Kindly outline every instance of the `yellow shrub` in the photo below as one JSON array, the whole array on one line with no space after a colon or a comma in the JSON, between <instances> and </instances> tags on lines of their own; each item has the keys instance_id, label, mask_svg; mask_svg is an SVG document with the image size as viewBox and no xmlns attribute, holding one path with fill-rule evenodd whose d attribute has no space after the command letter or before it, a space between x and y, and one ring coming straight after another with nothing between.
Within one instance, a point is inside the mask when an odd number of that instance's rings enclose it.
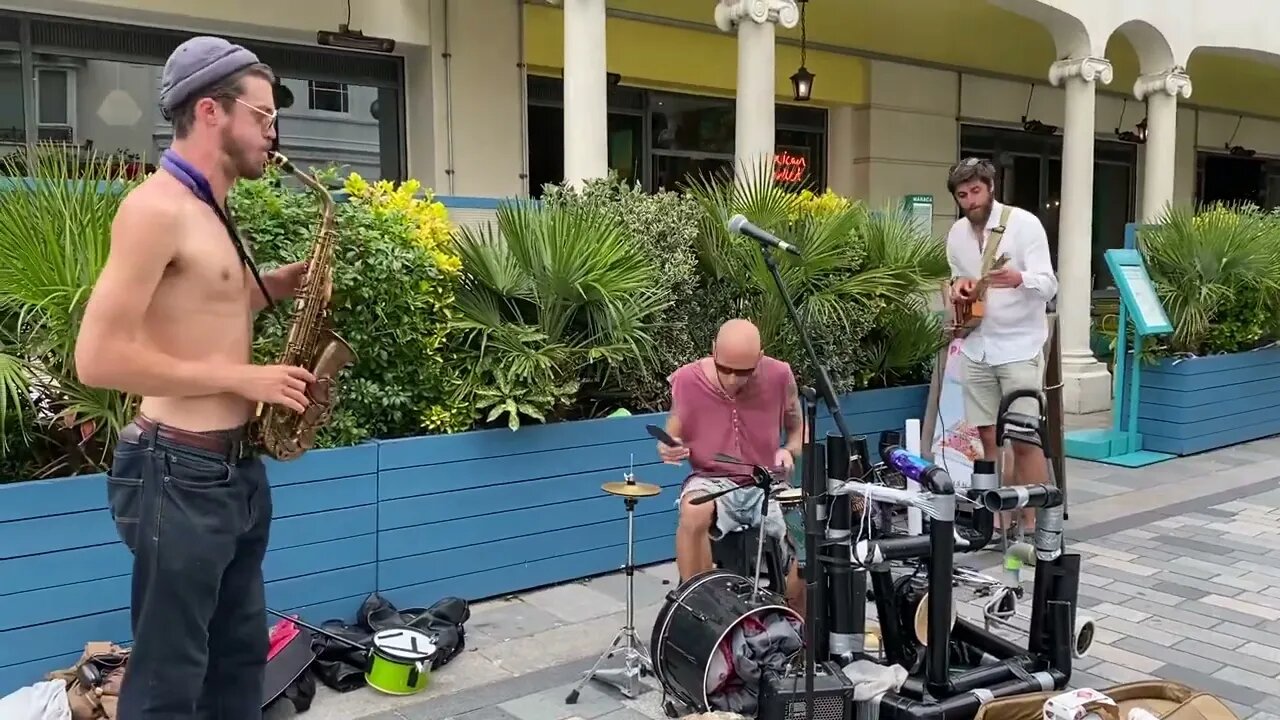
<instances>
[{"instance_id":1,"label":"yellow shrub","mask_svg":"<svg viewBox=\"0 0 1280 720\"><path fill-rule=\"evenodd\" d=\"M415 179L409 179L397 185L388 180L381 180L371 183L356 173L351 173L344 183L344 188L351 198L367 201L376 214L403 213L415 226L413 238L430 252L441 272L454 276L461 272L461 259L452 248L452 237L455 227L449 219L447 208L435 199L434 194L428 190L424 192L420 182Z\"/></svg>"},{"instance_id":2,"label":"yellow shrub","mask_svg":"<svg viewBox=\"0 0 1280 720\"><path fill-rule=\"evenodd\" d=\"M802 215L827 215L846 211L853 205L852 201L835 193L828 188L823 194L818 195L807 189L799 193L796 197L795 211L793 219Z\"/></svg>"}]
</instances>

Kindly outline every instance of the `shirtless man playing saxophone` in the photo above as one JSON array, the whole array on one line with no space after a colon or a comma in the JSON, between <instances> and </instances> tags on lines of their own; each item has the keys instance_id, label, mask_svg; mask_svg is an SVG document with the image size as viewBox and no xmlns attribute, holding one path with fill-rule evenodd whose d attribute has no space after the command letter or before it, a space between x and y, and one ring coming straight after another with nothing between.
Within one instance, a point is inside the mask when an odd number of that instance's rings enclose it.
<instances>
[{"instance_id":1,"label":"shirtless man playing saxophone","mask_svg":"<svg viewBox=\"0 0 1280 720\"><path fill-rule=\"evenodd\" d=\"M251 51L216 37L195 37L179 46L168 60L162 75L161 108L175 128L168 162L124 198L113 224L109 256L88 303L76 347L77 372L84 383L142 396L139 415L122 431L107 482L108 503L120 536L134 556L131 599L133 647L119 702L118 720L259 720L268 641L262 568L272 513L271 495L263 463L248 442L247 426L261 402L303 411L308 403L305 391L314 378L305 368L251 364L252 327L255 313L274 301L290 299L304 277L305 263L293 263L255 278L222 217L228 192L237 179L262 176L275 135L274 76Z\"/></svg>"}]
</instances>

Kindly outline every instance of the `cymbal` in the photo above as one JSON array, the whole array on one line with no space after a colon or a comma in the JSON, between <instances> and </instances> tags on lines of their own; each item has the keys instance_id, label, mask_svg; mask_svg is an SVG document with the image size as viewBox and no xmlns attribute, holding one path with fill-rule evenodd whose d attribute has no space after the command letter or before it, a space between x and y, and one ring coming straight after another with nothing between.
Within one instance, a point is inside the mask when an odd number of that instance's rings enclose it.
<instances>
[{"instance_id":1,"label":"cymbal","mask_svg":"<svg viewBox=\"0 0 1280 720\"><path fill-rule=\"evenodd\" d=\"M803 492L801 488L789 488L775 492L775 499L781 504L794 504L802 502L803 498Z\"/></svg>"},{"instance_id":2,"label":"cymbal","mask_svg":"<svg viewBox=\"0 0 1280 720\"><path fill-rule=\"evenodd\" d=\"M606 493L618 496L629 497L652 497L660 494L661 490L660 486L646 483L632 482L634 483L622 482L606 482L601 487Z\"/></svg>"}]
</instances>

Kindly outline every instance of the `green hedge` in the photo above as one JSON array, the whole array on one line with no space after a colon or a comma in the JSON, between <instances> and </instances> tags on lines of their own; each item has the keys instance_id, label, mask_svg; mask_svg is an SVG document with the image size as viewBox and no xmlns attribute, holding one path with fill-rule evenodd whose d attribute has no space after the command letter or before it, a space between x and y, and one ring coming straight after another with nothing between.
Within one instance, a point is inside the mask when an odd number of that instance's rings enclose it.
<instances>
[{"instance_id":1,"label":"green hedge","mask_svg":"<svg viewBox=\"0 0 1280 720\"><path fill-rule=\"evenodd\" d=\"M449 222L446 209L414 181L396 184L327 175L322 180L346 188L348 198L337 206L338 255L332 309L338 330L359 355L340 383L340 409L320 440L326 446L433 433L602 416L621 408L637 412L663 410L668 400L666 376L677 367L706 353L717 326L730 316L748 316L761 327L768 353L792 361L804 381L812 382L812 371L754 242L726 233L726 220L738 212L803 249L804 259L779 256L783 276L839 392L924 382L942 335L927 301L947 273L944 248L898 210L876 211L834 195L791 194L767 181L735 182L729 177L706 178L679 192L648 193L613 180L595 181L580 191L549 187L542 202L504 202L493 224L457 229ZM108 248L110 223L121 196L56 180L70 176L64 153L48 152L34 176L54 181L0 196L0 478L46 477L103 470L117 433L134 412L134 398L79 385L71 362L79 316ZM275 173L236 187L229 201L261 267L305 258L320 219L317 198ZM287 305L257 317L256 360L278 358L290 316ZM75 175L117 182L127 191L135 181L116 163L79 160ZM77 218L75 235L64 233L67 217Z\"/></svg>"}]
</instances>

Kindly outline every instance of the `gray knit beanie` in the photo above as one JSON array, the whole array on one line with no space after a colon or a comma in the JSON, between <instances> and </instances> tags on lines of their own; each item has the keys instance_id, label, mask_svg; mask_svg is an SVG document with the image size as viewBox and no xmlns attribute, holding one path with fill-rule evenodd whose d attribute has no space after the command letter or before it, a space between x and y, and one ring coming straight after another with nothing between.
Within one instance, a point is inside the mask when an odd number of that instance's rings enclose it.
<instances>
[{"instance_id":1,"label":"gray knit beanie","mask_svg":"<svg viewBox=\"0 0 1280 720\"><path fill-rule=\"evenodd\" d=\"M164 116L170 120L173 110L202 89L252 65L260 62L257 56L250 50L221 38L208 36L197 36L186 41L177 47L167 60L162 73L160 96L160 106Z\"/></svg>"}]
</instances>

